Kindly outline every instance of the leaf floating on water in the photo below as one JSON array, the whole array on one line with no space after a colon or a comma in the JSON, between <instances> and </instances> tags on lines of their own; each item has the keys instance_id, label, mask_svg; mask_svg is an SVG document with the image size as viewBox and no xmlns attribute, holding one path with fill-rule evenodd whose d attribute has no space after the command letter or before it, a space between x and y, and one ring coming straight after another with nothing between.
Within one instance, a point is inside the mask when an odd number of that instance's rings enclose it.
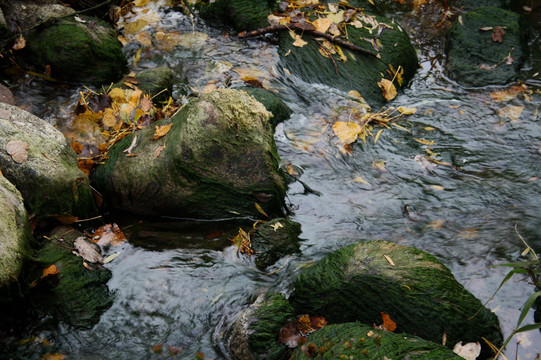
<instances>
[{"instance_id":1,"label":"leaf floating on water","mask_svg":"<svg viewBox=\"0 0 541 360\"><path fill-rule=\"evenodd\" d=\"M374 144L376 144L381 134L384 130L385 129L380 129L377 133L375 137L374 138Z\"/></svg>"},{"instance_id":2,"label":"leaf floating on water","mask_svg":"<svg viewBox=\"0 0 541 360\"><path fill-rule=\"evenodd\" d=\"M401 107L403 106L397 108L397 109L401 114L406 115L411 115L416 113L417 112L417 108L413 107Z\"/></svg>"},{"instance_id":3,"label":"leaf floating on water","mask_svg":"<svg viewBox=\"0 0 541 360\"><path fill-rule=\"evenodd\" d=\"M28 157L28 151L29 145L25 142L21 140L11 140L6 144L5 149L15 163L21 164L27 161Z\"/></svg>"},{"instance_id":4,"label":"leaf floating on water","mask_svg":"<svg viewBox=\"0 0 541 360\"><path fill-rule=\"evenodd\" d=\"M170 130L173 124L172 122L166 125L158 126L157 126L153 137L151 138L154 139L158 139L166 135Z\"/></svg>"},{"instance_id":5,"label":"leaf floating on water","mask_svg":"<svg viewBox=\"0 0 541 360\"><path fill-rule=\"evenodd\" d=\"M518 106L510 105L498 110L497 113L500 118L508 118L512 121L518 121L520 116L524 110L524 106Z\"/></svg>"},{"instance_id":6,"label":"leaf floating on water","mask_svg":"<svg viewBox=\"0 0 541 360\"><path fill-rule=\"evenodd\" d=\"M360 176L356 176L353 180L354 182L363 184L370 185L370 183L362 177Z\"/></svg>"},{"instance_id":7,"label":"leaf floating on water","mask_svg":"<svg viewBox=\"0 0 541 360\"><path fill-rule=\"evenodd\" d=\"M513 99L519 95L517 94L524 94L527 89L526 85L525 84L521 84L519 85L515 85L506 90L501 90L495 91L490 93L490 98L493 100L498 102L503 101L508 101Z\"/></svg>"},{"instance_id":8,"label":"leaf floating on water","mask_svg":"<svg viewBox=\"0 0 541 360\"><path fill-rule=\"evenodd\" d=\"M458 236L464 239L472 239L477 237L478 236L478 232L477 229L466 229L459 232Z\"/></svg>"},{"instance_id":9,"label":"leaf floating on water","mask_svg":"<svg viewBox=\"0 0 541 360\"><path fill-rule=\"evenodd\" d=\"M124 24L124 31L126 35L130 35L135 34L141 30L146 26L148 25L148 21L147 21L143 19L136 20L136 21Z\"/></svg>"},{"instance_id":10,"label":"leaf floating on water","mask_svg":"<svg viewBox=\"0 0 541 360\"><path fill-rule=\"evenodd\" d=\"M380 170L378 171L386 172L387 170L385 166L385 162L383 161L378 161L380 162L373 161L372 164L373 169Z\"/></svg>"},{"instance_id":11,"label":"leaf floating on water","mask_svg":"<svg viewBox=\"0 0 541 360\"><path fill-rule=\"evenodd\" d=\"M114 253L108 256L103 260L103 264L106 264L112 261L121 254L119 253L121 252L118 252Z\"/></svg>"},{"instance_id":12,"label":"leaf floating on water","mask_svg":"<svg viewBox=\"0 0 541 360\"><path fill-rule=\"evenodd\" d=\"M414 157L415 162L425 171L427 172L431 172L436 169L437 165L433 162L432 162L428 156L419 154Z\"/></svg>"},{"instance_id":13,"label":"leaf floating on water","mask_svg":"<svg viewBox=\"0 0 541 360\"><path fill-rule=\"evenodd\" d=\"M359 124L351 122L347 122L337 121L332 127L335 134L343 144L348 145L353 143L357 140L358 134L362 131L362 127Z\"/></svg>"},{"instance_id":14,"label":"leaf floating on water","mask_svg":"<svg viewBox=\"0 0 541 360\"><path fill-rule=\"evenodd\" d=\"M435 142L433 140L429 140L423 139L414 138L414 140L422 144L430 146L434 145Z\"/></svg>"},{"instance_id":15,"label":"leaf floating on water","mask_svg":"<svg viewBox=\"0 0 541 360\"><path fill-rule=\"evenodd\" d=\"M474 343L472 342L462 345L462 341L461 341L454 345L453 352L455 353L461 357L467 360L476 360L479 355L480 355L481 351L481 346L479 342Z\"/></svg>"},{"instance_id":16,"label":"leaf floating on water","mask_svg":"<svg viewBox=\"0 0 541 360\"><path fill-rule=\"evenodd\" d=\"M378 86L381 88L384 98L388 101L389 101L393 99L397 96L397 91L395 86L392 81L391 81L387 79L383 78L378 82Z\"/></svg>"},{"instance_id":17,"label":"leaf floating on water","mask_svg":"<svg viewBox=\"0 0 541 360\"><path fill-rule=\"evenodd\" d=\"M437 191L443 191L446 189L443 186L439 185L430 185L430 188Z\"/></svg>"}]
</instances>

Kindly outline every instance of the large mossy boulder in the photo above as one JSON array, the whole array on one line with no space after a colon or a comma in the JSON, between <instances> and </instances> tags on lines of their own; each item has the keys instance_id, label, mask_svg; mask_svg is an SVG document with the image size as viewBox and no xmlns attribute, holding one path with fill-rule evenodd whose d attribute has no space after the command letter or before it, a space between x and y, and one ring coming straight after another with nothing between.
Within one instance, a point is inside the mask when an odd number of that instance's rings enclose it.
<instances>
[{"instance_id":1,"label":"large mossy boulder","mask_svg":"<svg viewBox=\"0 0 541 360\"><path fill-rule=\"evenodd\" d=\"M27 45L24 51L26 61L43 69L50 68L51 77L61 80L72 82L85 82L98 85L107 84L119 80L122 76L126 68L127 62L120 43L117 38L118 34L110 25L99 19L79 14L72 17L64 17L32 32L27 37Z\"/></svg>"},{"instance_id":2,"label":"large mossy boulder","mask_svg":"<svg viewBox=\"0 0 541 360\"><path fill-rule=\"evenodd\" d=\"M18 190L4 177L0 174L0 304L9 303L20 298L21 293L19 283L19 278L25 258L30 257L32 251L30 247L32 240L32 234L22 197Z\"/></svg>"},{"instance_id":3,"label":"large mossy boulder","mask_svg":"<svg viewBox=\"0 0 541 360\"><path fill-rule=\"evenodd\" d=\"M405 332L440 344L445 333L447 345L451 347L458 342L480 342L483 347L482 358L487 358L491 352L483 338L487 339L498 347L502 344L503 338L497 317L457 281L446 267L432 255L417 249L385 241L371 241L356 243L331 253L315 265L303 271L298 277L295 283L295 289L290 299L297 313L306 313L322 315L331 323L339 323L357 321L368 324L381 323L381 313L386 312L397 324L396 332Z\"/></svg>"},{"instance_id":4,"label":"large mossy boulder","mask_svg":"<svg viewBox=\"0 0 541 360\"><path fill-rule=\"evenodd\" d=\"M301 232L301 225L286 218L278 218L258 225L251 236L252 249L256 251L255 259L255 263L258 268L263 269L273 264L284 256L300 252L299 236Z\"/></svg>"},{"instance_id":5,"label":"large mossy boulder","mask_svg":"<svg viewBox=\"0 0 541 360\"><path fill-rule=\"evenodd\" d=\"M329 325L309 335L302 349L296 351L290 359L294 360L315 359L355 359L378 360L384 359L403 360L449 360L454 359L458 360L462 358L444 346L413 336L389 332L376 329L370 326L357 323L343 323L345 324Z\"/></svg>"},{"instance_id":6,"label":"large mossy boulder","mask_svg":"<svg viewBox=\"0 0 541 360\"><path fill-rule=\"evenodd\" d=\"M516 79L519 71L525 59L525 30L521 22L519 14L498 8L490 7L481 7L461 15L462 21L455 23L449 36L448 43L448 54L446 68L451 78L455 79L458 83L469 86L503 85Z\"/></svg>"},{"instance_id":7,"label":"large mossy boulder","mask_svg":"<svg viewBox=\"0 0 541 360\"><path fill-rule=\"evenodd\" d=\"M252 96L259 102L264 105L267 110L272 113L271 123L274 127L280 123L288 119L292 112L291 110L277 95L270 91L262 88L252 87L242 87L238 90L243 90Z\"/></svg>"},{"instance_id":8,"label":"large mossy boulder","mask_svg":"<svg viewBox=\"0 0 541 360\"><path fill-rule=\"evenodd\" d=\"M239 31L248 31L267 26L267 16L276 8L277 2L272 0L218 0L216 1L208 1L199 3L199 13L202 18L214 25L224 24L230 26Z\"/></svg>"},{"instance_id":9,"label":"large mossy boulder","mask_svg":"<svg viewBox=\"0 0 541 360\"><path fill-rule=\"evenodd\" d=\"M287 320L295 317L293 309L284 296L278 293L267 293L259 296L253 304L240 315L233 325L229 348L236 360L254 360L258 359L271 360L278 360L283 359L287 349L285 345L278 344L278 335L281 328Z\"/></svg>"},{"instance_id":10,"label":"large mossy boulder","mask_svg":"<svg viewBox=\"0 0 541 360\"><path fill-rule=\"evenodd\" d=\"M28 296L30 302L41 312L52 315L59 320L77 327L89 328L98 322L102 313L112 305L113 297L106 284L111 277L111 272L103 267L87 264L85 267L83 258L73 254L75 240L82 236L81 232L75 229L67 227L60 227L53 230L37 253L37 261L33 266L34 282L31 286ZM56 270L45 276L44 269L50 269L53 264Z\"/></svg>"},{"instance_id":11,"label":"large mossy boulder","mask_svg":"<svg viewBox=\"0 0 541 360\"><path fill-rule=\"evenodd\" d=\"M76 155L61 132L45 121L29 113L14 106L0 103L0 168L4 176L17 187L24 199L26 207L30 213L40 218L58 215L71 215L83 218L95 216L97 212L87 175L78 168Z\"/></svg>"},{"instance_id":12,"label":"large mossy boulder","mask_svg":"<svg viewBox=\"0 0 541 360\"><path fill-rule=\"evenodd\" d=\"M276 151L270 119L271 114L256 100L242 91L223 89L207 94L191 101L172 117L158 122L125 138L111 149L106 163L96 168L92 176L95 185L113 207L140 214L152 215L185 216L204 218L221 218L243 215L260 216L255 206L256 201L270 215L283 213L286 185L282 171L278 168L279 158ZM157 127L171 126L166 135L157 139L153 138Z\"/></svg>"}]
</instances>

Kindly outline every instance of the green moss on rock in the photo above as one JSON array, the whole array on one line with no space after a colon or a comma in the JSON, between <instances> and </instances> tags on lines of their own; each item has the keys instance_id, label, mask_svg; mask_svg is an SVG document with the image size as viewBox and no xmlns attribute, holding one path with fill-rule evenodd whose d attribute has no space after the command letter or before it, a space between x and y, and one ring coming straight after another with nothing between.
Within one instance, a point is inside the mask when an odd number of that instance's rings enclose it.
<instances>
[{"instance_id":1,"label":"green moss on rock","mask_svg":"<svg viewBox=\"0 0 541 360\"><path fill-rule=\"evenodd\" d=\"M382 324L381 312L387 313L397 324L397 332L404 332L439 343L444 333L447 337L447 344L452 347L457 341L482 343L484 358L491 354L482 337L489 340L498 347L503 340L497 317L459 283L445 266L430 254L416 249L384 241L370 241L353 244L332 253L312 267L305 270L298 277L295 283L295 289L290 299L297 312L322 315L332 323L359 321L369 324ZM392 266L384 256L389 256L396 266Z\"/></svg>"},{"instance_id":2,"label":"green moss on rock","mask_svg":"<svg viewBox=\"0 0 541 360\"><path fill-rule=\"evenodd\" d=\"M199 7L201 17L214 25L224 24L232 27L238 31L249 31L268 26L267 17L277 2L270 0L217 0L204 4Z\"/></svg>"},{"instance_id":3,"label":"green moss on rock","mask_svg":"<svg viewBox=\"0 0 541 360\"><path fill-rule=\"evenodd\" d=\"M298 235L299 236L301 232L301 228L300 224L285 218L278 218L259 225L251 236L251 241L252 247L256 252L255 262L259 269L263 269L273 264L284 256L299 252L300 248Z\"/></svg>"},{"instance_id":4,"label":"green moss on rock","mask_svg":"<svg viewBox=\"0 0 541 360\"><path fill-rule=\"evenodd\" d=\"M284 297L284 296L278 293L268 293L260 296L257 299L248 309L241 314L234 324L231 337L230 348L236 359L241 360L257 359L274 360L282 359L287 350L285 346L277 343L279 331L283 324L289 319L295 317L292 307Z\"/></svg>"},{"instance_id":5,"label":"green moss on rock","mask_svg":"<svg viewBox=\"0 0 541 360\"><path fill-rule=\"evenodd\" d=\"M276 95L270 91L262 88L248 87L242 87L238 90L243 90L252 96L259 102L264 105L267 110L272 113L271 123L274 127L281 122L287 120L290 116L292 112L288 106Z\"/></svg>"},{"instance_id":6,"label":"green moss on rock","mask_svg":"<svg viewBox=\"0 0 541 360\"><path fill-rule=\"evenodd\" d=\"M464 85L479 86L498 84L505 84L517 78L521 66L525 59L524 47L525 43L525 31L521 25L520 16L516 13L493 7L481 7L462 15L462 24L458 21L452 28L448 42L447 70L451 78ZM497 27L504 28L503 43L492 40L493 31L482 31L482 27Z\"/></svg>"},{"instance_id":7,"label":"green moss on rock","mask_svg":"<svg viewBox=\"0 0 541 360\"><path fill-rule=\"evenodd\" d=\"M345 359L355 359L378 360L382 359L405 360L431 360L454 359L458 360L462 358L443 346L417 337L378 330L372 327L358 323L346 323L337 325L329 325L309 335L303 348L297 350L291 358L296 360L311 359L341 359L343 355Z\"/></svg>"},{"instance_id":8,"label":"green moss on rock","mask_svg":"<svg viewBox=\"0 0 541 360\"><path fill-rule=\"evenodd\" d=\"M40 29L27 37L26 56L27 61L44 69L47 65L51 67L51 76L60 80L86 82L98 85L106 84L118 80L122 75L126 68L127 61L122 51L122 46L118 40L116 31L106 23L96 18L78 15L83 22L77 21L74 17L61 19L44 29Z\"/></svg>"},{"instance_id":9,"label":"green moss on rock","mask_svg":"<svg viewBox=\"0 0 541 360\"><path fill-rule=\"evenodd\" d=\"M34 266L35 279L39 279L36 285L29 294L31 302L44 312L54 316L58 319L71 325L81 327L90 327L97 323L102 313L112 305L113 298L106 284L111 277L111 272L104 268L88 269L84 266L82 258L72 254L73 244L76 239L82 235L79 231L66 227L61 227L54 230L38 252L37 256L38 261ZM39 280L42 270L51 265L55 265L58 271L58 275L51 275Z\"/></svg>"},{"instance_id":10,"label":"green moss on rock","mask_svg":"<svg viewBox=\"0 0 541 360\"><path fill-rule=\"evenodd\" d=\"M141 214L219 218L241 215L260 216L253 203L258 202L268 214L282 214L286 186L283 174L278 167L279 158L277 154L272 131L269 121L270 113L252 97L241 91L225 89L203 95L189 103L170 119L165 119L124 139L113 147L105 164L97 168L92 176L96 185L114 207ZM156 140L152 139L156 127L170 123L174 124L165 137ZM137 157L126 157L123 151L130 146L133 136L137 136L137 147L132 151Z\"/></svg>"},{"instance_id":11,"label":"green moss on rock","mask_svg":"<svg viewBox=\"0 0 541 360\"><path fill-rule=\"evenodd\" d=\"M172 90L174 78L174 71L166 66L144 70L134 75L138 82L136 86L146 94L149 94L154 97L153 101L159 102L168 100L168 99L172 94ZM123 82L121 81L113 85L113 87L126 87Z\"/></svg>"}]
</instances>

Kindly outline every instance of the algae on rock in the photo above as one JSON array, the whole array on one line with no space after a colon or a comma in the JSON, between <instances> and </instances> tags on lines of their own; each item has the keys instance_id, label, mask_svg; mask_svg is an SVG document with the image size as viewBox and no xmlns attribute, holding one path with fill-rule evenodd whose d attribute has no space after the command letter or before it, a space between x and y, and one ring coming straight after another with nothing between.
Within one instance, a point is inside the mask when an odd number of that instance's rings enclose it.
<instances>
[{"instance_id":1,"label":"algae on rock","mask_svg":"<svg viewBox=\"0 0 541 360\"><path fill-rule=\"evenodd\" d=\"M483 359L492 353L482 338L487 339L497 346L502 344L503 338L497 317L455 279L449 270L433 256L417 249L385 241L370 241L356 243L331 253L315 265L303 271L298 277L295 283L295 289L290 299L297 313L306 313L322 315L331 323L358 321L368 324L381 323L381 312L387 313L397 324L397 332L403 332L439 343L445 332L448 346L452 346L458 342L480 342L483 346ZM390 264L388 257L395 265Z\"/></svg>"},{"instance_id":2,"label":"algae on rock","mask_svg":"<svg viewBox=\"0 0 541 360\"><path fill-rule=\"evenodd\" d=\"M242 91L224 89L203 95L187 104L172 117L158 122L127 137L113 147L105 164L96 168L92 176L96 186L114 207L136 213L150 215L185 216L205 218L220 218L236 216L259 216L254 203L258 203L268 214L281 214L283 210L286 185L282 171L278 167L279 160L269 119L271 115L260 103ZM172 124L171 130L162 138L152 139L156 126L162 126ZM127 156L123 151L129 147L135 140L136 146L131 152L137 156Z\"/></svg>"}]
</instances>

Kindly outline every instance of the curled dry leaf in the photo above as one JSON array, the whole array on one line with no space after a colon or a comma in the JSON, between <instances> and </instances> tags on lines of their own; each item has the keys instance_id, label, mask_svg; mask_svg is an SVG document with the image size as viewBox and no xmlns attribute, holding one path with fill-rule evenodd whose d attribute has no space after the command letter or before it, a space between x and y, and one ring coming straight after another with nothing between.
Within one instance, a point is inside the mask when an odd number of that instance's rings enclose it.
<instances>
[{"instance_id":1,"label":"curled dry leaf","mask_svg":"<svg viewBox=\"0 0 541 360\"><path fill-rule=\"evenodd\" d=\"M169 123L169 124L156 127L154 135L152 138L153 139L158 139L166 135L170 130L173 124L174 123Z\"/></svg>"},{"instance_id":2,"label":"curled dry leaf","mask_svg":"<svg viewBox=\"0 0 541 360\"><path fill-rule=\"evenodd\" d=\"M28 151L27 151L29 147L27 143L21 140L12 140L7 143L5 148L6 152L10 155L13 161L19 164L24 163L28 158Z\"/></svg>"},{"instance_id":3,"label":"curled dry leaf","mask_svg":"<svg viewBox=\"0 0 541 360\"><path fill-rule=\"evenodd\" d=\"M389 101L395 98L397 94L397 91L395 86L392 81L391 81L387 79L383 78L378 82L378 86L381 88L382 92L383 95L386 100Z\"/></svg>"}]
</instances>

